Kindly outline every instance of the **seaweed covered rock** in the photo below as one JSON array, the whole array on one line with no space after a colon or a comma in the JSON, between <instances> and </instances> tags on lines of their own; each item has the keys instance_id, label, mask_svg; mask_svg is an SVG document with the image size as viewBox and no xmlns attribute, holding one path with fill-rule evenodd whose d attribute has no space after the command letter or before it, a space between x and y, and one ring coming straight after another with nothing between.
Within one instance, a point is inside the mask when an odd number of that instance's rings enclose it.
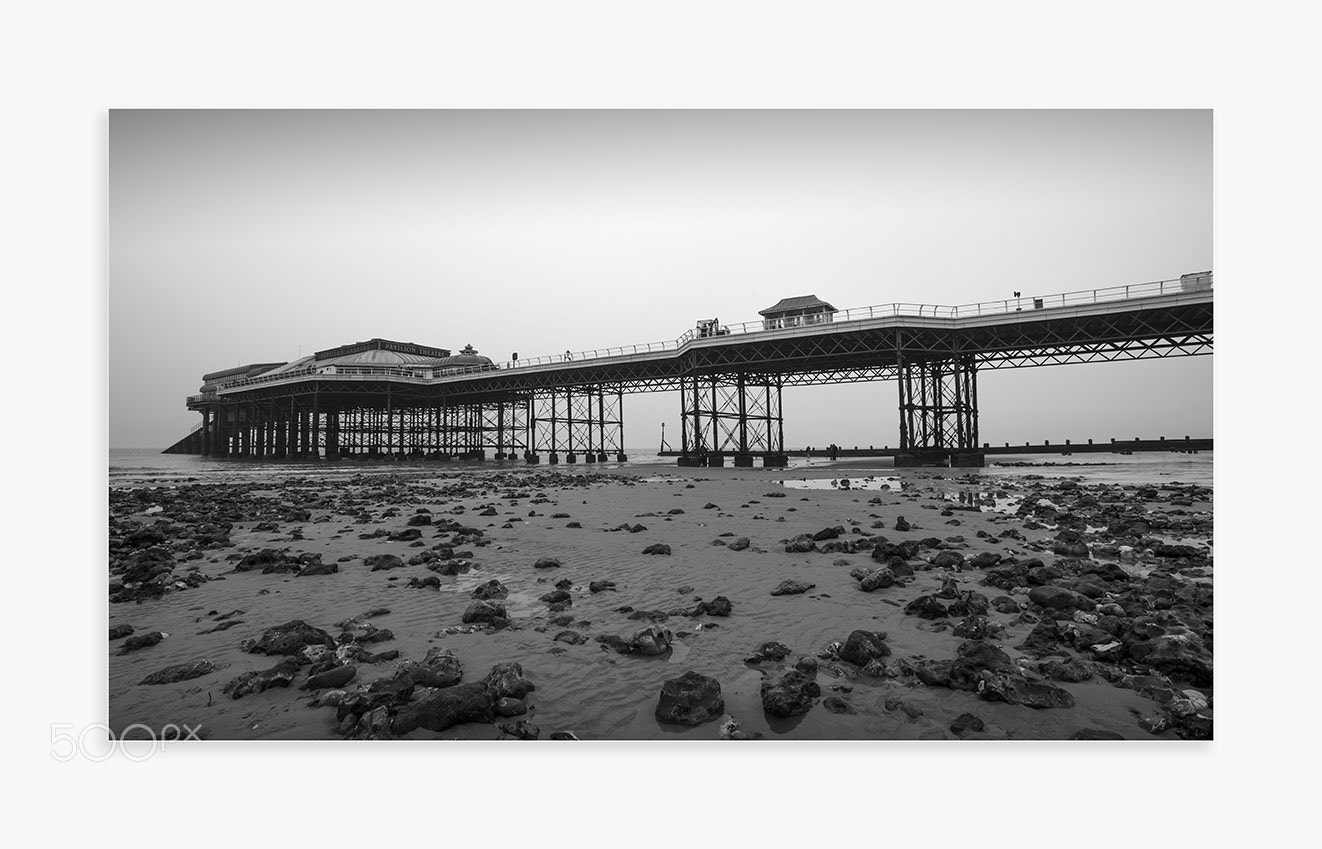
<instances>
[{"instance_id":1,"label":"seaweed covered rock","mask_svg":"<svg viewBox=\"0 0 1322 849\"><path fill-rule=\"evenodd\" d=\"M655 714L657 721L688 726L694 726L720 718L724 714L725 706L719 682L715 679L690 670L676 678L667 679L663 683Z\"/></svg>"},{"instance_id":2,"label":"seaweed covered rock","mask_svg":"<svg viewBox=\"0 0 1322 849\"><path fill-rule=\"evenodd\" d=\"M244 640L241 646L244 652L272 655L295 655L308 646L324 646L332 650L337 646L332 637L326 632L309 625L302 620L293 620L284 624L267 629L256 639Z\"/></svg>"}]
</instances>

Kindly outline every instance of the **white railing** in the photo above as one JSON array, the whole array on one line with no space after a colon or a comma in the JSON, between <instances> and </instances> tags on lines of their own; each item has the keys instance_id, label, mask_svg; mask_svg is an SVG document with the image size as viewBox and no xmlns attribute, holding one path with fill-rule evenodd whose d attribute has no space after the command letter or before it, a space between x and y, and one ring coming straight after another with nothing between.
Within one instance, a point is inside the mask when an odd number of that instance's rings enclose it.
<instances>
[{"instance_id":1,"label":"white railing","mask_svg":"<svg viewBox=\"0 0 1322 849\"><path fill-rule=\"evenodd\" d=\"M852 322L899 317L962 319L1074 307L1152 297L1210 291L1212 286L1211 276L1202 276L1041 296L1013 298L954 306L902 303L857 307L835 312L822 321L772 328L763 320L720 326L709 338L743 335L781 329L809 329ZM426 375L433 370L392 366L329 367L320 372L337 377L390 377L424 383L442 377L526 368L544 365L576 363L625 356L645 355L677 351L698 338L696 330L689 330L674 340L587 350L515 360L487 365L438 369L434 378ZM295 370L226 382L217 388L231 389L315 375L319 372L314 364Z\"/></svg>"}]
</instances>

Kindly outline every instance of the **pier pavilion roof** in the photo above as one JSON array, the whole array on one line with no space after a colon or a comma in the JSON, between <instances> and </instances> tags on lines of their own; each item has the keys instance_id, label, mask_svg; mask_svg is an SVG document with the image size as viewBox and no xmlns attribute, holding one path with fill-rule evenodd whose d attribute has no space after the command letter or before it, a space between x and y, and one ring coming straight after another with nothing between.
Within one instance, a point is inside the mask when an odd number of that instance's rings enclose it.
<instances>
[{"instance_id":1,"label":"pier pavilion roof","mask_svg":"<svg viewBox=\"0 0 1322 849\"><path fill-rule=\"evenodd\" d=\"M792 313L823 311L834 312L838 310L830 304L821 300L815 295L805 295L792 297L783 299L771 307L759 311L760 315L767 316Z\"/></svg>"}]
</instances>

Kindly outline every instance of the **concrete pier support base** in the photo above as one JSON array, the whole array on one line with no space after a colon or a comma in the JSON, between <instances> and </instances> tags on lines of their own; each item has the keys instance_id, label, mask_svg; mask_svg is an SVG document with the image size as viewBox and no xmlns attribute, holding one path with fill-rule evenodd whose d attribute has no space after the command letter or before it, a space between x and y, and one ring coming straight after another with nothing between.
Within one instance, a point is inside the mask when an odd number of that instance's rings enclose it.
<instances>
[{"instance_id":1,"label":"concrete pier support base","mask_svg":"<svg viewBox=\"0 0 1322 849\"><path fill-rule=\"evenodd\" d=\"M628 460L628 456L625 453L621 452L616 454L616 462L625 462Z\"/></svg>"},{"instance_id":2,"label":"concrete pier support base","mask_svg":"<svg viewBox=\"0 0 1322 849\"><path fill-rule=\"evenodd\" d=\"M750 454L744 454L736 453L733 457L733 465L736 467L752 467L754 464L754 457Z\"/></svg>"},{"instance_id":3,"label":"concrete pier support base","mask_svg":"<svg viewBox=\"0 0 1322 849\"><path fill-rule=\"evenodd\" d=\"M532 452L527 452L525 455L525 460L527 464L532 465L540 464L540 455Z\"/></svg>"},{"instance_id":4,"label":"concrete pier support base","mask_svg":"<svg viewBox=\"0 0 1322 849\"><path fill-rule=\"evenodd\" d=\"M559 454L556 452L550 452L548 456L548 463L554 465L559 464L560 460Z\"/></svg>"},{"instance_id":5,"label":"concrete pier support base","mask_svg":"<svg viewBox=\"0 0 1322 849\"><path fill-rule=\"evenodd\" d=\"M577 455L575 453L567 452L565 456L565 463L576 463L578 459Z\"/></svg>"},{"instance_id":6,"label":"concrete pier support base","mask_svg":"<svg viewBox=\"0 0 1322 849\"><path fill-rule=\"evenodd\" d=\"M590 464L594 464L597 460L597 455L591 452L587 452L584 457L585 461Z\"/></svg>"},{"instance_id":7,"label":"concrete pier support base","mask_svg":"<svg viewBox=\"0 0 1322 849\"><path fill-rule=\"evenodd\" d=\"M677 466L684 467L694 467L698 465L697 458L692 456L682 455L677 458Z\"/></svg>"},{"instance_id":8,"label":"concrete pier support base","mask_svg":"<svg viewBox=\"0 0 1322 849\"><path fill-rule=\"evenodd\" d=\"M597 454L597 462L608 462L609 458L607 453L603 451Z\"/></svg>"},{"instance_id":9,"label":"concrete pier support base","mask_svg":"<svg viewBox=\"0 0 1322 849\"><path fill-rule=\"evenodd\" d=\"M718 453L708 454L707 463L708 467L723 467L725 464L725 458L724 454Z\"/></svg>"},{"instance_id":10,"label":"concrete pier support base","mask_svg":"<svg viewBox=\"0 0 1322 849\"><path fill-rule=\"evenodd\" d=\"M763 456L763 468L782 468L788 466L788 456L784 454L771 453Z\"/></svg>"},{"instance_id":11,"label":"concrete pier support base","mask_svg":"<svg viewBox=\"0 0 1322 849\"><path fill-rule=\"evenodd\" d=\"M985 454L973 452L952 454L950 460L950 464L952 468L963 467L985 467Z\"/></svg>"}]
</instances>

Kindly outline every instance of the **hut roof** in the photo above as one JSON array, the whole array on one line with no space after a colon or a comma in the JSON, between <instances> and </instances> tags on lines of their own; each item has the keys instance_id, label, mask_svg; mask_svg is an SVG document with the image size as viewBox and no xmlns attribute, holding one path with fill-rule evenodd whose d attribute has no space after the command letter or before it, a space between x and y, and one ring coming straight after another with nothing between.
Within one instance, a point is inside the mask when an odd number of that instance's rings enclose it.
<instances>
[{"instance_id":1,"label":"hut roof","mask_svg":"<svg viewBox=\"0 0 1322 849\"><path fill-rule=\"evenodd\" d=\"M815 294L785 298L769 308L759 311L759 314L764 316L789 312L812 310L823 307L825 311L834 312L838 311L835 307L821 300Z\"/></svg>"}]
</instances>

